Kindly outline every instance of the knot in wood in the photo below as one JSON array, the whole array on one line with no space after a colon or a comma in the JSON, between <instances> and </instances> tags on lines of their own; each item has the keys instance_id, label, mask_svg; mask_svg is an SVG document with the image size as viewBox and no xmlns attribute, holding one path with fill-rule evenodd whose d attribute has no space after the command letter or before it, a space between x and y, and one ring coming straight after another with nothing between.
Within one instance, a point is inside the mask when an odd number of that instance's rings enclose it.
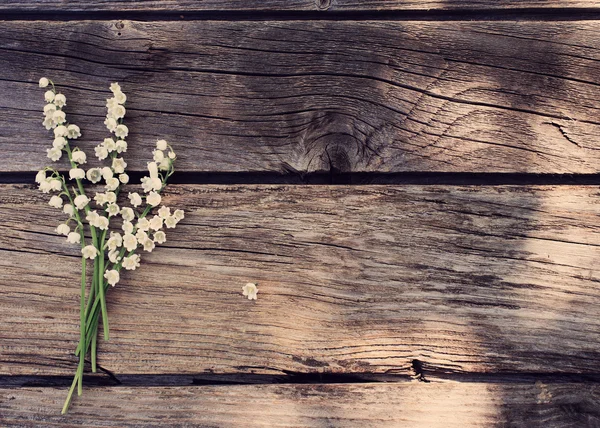
<instances>
[{"instance_id":1,"label":"knot in wood","mask_svg":"<svg viewBox=\"0 0 600 428\"><path fill-rule=\"evenodd\" d=\"M319 10L326 10L330 8L331 4L331 0L315 0L316 5Z\"/></svg>"},{"instance_id":2,"label":"knot in wood","mask_svg":"<svg viewBox=\"0 0 600 428\"><path fill-rule=\"evenodd\" d=\"M300 156L303 170L315 172L351 172L364 163L362 147L364 143L364 135L357 130L351 117L340 113L328 112L314 119L305 131L302 141Z\"/></svg>"}]
</instances>

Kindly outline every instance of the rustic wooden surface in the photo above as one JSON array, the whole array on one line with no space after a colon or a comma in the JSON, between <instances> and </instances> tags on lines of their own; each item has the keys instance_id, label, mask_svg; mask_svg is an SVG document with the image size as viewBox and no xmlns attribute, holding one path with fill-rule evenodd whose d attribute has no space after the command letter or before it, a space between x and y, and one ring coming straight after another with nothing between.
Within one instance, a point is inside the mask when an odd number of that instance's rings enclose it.
<instances>
[{"instance_id":1,"label":"rustic wooden surface","mask_svg":"<svg viewBox=\"0 0 600 428\"><path fill-rule=\"evenodd\" d=\"M575 428L600 425L600 393L596 384L582 383L567 383L521 382L512 384L490 383L415 383L382 384L278 385L215 386L159 388L91 388L79 400L81 404L66 417L61 417L55 410L61 406L64 393L62 389L42 388L0 389L0 423L6 427L36 427L61 426L112 427L133 426L238 427L243 419L245 427L366 427L381 428L404 427L445 427L449 428L506 426L523 428L557 426ZM48 415L41 420L40 414Z\"/></svg>"},{"instance_id":2,"label":"rustic wooden surface","mask_svg":"<svg viewBox=\"0 0 600 428\"><path fill-rule=\"evenodd\" d=\"M0 426L170 426L451 427L456 426L599 427L600 295L598 284L600 189L600 2L595 0L279 0L57 1L6 0L0 3L0 146L5 159L0 169ZM119 81L128 95L129 165L134 172L144 169L155 140L165 137L179 150L177 185L170 188L165 202L186 209L187 217L155 253L143 254L144 266L108 293L112 342L100 342L99 375L85 374L86 390L65 418L57 416L77 362L72 354L78 338L78 250L52 231L60 217L32 185L33 172L48 163L44 155L51 139L41 125L42 91L36 84L42 74L56 81L67 96L69 119L83 127L81 147L87 150L107 136L101 124L109 82ZM259 301L247 301L240 292L247 281L259 282ZM352 185L292 185L327 181ZM386 185L356 186L365 179Z\"/></svg>"},{"instance_id":3,"label":"rustic wooden surface","mask_svg":"<svg viewBox=\"0 0 600 428\"><path fill-rule=\"evenodd\" d=\"M102 125L109 82L119 80L129 97L127 123L131 130L129 160L131 169L144 169L155 140L166 136L180 150L179 171L224 172L313 172L317 171L376 172L431 171L457 172L596 173L600 168L598 105L600 101L600 21L552 22L513 22L279 21L259 22L235 21L147 22L113 20L56 22L34 21L3 22L0 26L0 113L4 119L0 142L7 161L3 163L2 171L33 171L47 164L44 150L50 137L40 124L43 91L36 87L39 76L46 75L65 87L70 120L80 125L87 140L81 144L88 149L106 136Z\"/></svg>"},{"instance_id":4,"label":"rustic wooden surface","mask_svg":"<svg viewBox=\"0 0 600 428\"><path fill-rule=\"evenodd\" d=\"M600 8L600 2L596 0L549 0L545 1L533 0L368 0L241 0L153 0L136 1L116 0L96 0L92 2L83 0L64 0L59 3L52 0L4 0L0 5L0 10L20 12L30 11L37 12L46 12L50 11L65 12L71 11L80 12L96 12L157 11L166 12L225 11L229 10L253 12L260 11L382 11L409 10L456 10L473 9L477 10L519 8L537 8L541 9L566 8Z\"/></svg>"},{"instance_id":5,"label":"rustic wooden surface","mask_svg":"<svg viewBox=\"0 0 600 428\"><path fill-rule=\"evenodd\" d=\"M600 195L596 187L574 186L196 186L172 186L163 202L186 210L187 217L156 252L142 255L143 267L133 275L125 273L121 284L109 293L113 340L103 344L99 364L111 372L129 374L175 374L246 373L283 375L287 373L414 374L413 360L418 360L425 370L448 372L595 373L600 355L600 330L598 276L600 226L596 225ZM72 354L78 339L78 293L79 249L53 233L57 212L46 204L47 197L24 185L4 186L0 193L1 278L0 323L7 327L0 343L0 375L21 374L69 375L78 361ZM259 283L259 301L251 302L241 296L241 286L250 281Z\"/></svg>"}]
</instances>

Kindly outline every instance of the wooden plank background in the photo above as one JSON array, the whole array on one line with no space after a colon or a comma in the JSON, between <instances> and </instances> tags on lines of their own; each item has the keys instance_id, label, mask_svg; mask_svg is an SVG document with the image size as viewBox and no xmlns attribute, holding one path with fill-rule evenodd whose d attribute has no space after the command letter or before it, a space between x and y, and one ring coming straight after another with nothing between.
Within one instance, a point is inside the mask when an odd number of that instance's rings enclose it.
<instances>
[{"instance_id":1,"label":"wooden plank background","mask_svg":"<svg viewBox=\"0 0 600 428\"><path fill-rule=\"evenodd\" d=\"M44 147L49 135L39 124L39 113L43 103L40 91L30 89L37 76L50 73L57 83L65 82L71 121L83 128L89 147L104 138L104 130L97 125L105 115L106 81L118 80L129 95L127 123L132 131L129 158L134 169L144 168L154 141L166 134L180 149L178 170L210 172L321 172L325 171L368 172L434 171L461 172L591 173L599 170L600 156L595 140L600 131L597 106L600 99L600 34L597 30L600 21L568 22L319 22L134 22L130 21L32 22L5 22L0 28L1 112L6 122L0 141L10 159L2 168L8 171L35 170L46 164Z\"/></svg>"},{"instance_id":2,"label":"wooden plank background","mask_svg":"<svg viewBox=\"0 0 600 428\"><path fill-rule=\"evenodd\" d=\"M62 0L59 5L53 0L4 0L0 6L0 10L15 12L45 12L49 11L66 12L72 11L79 12L149 11L166 12L225 11L243 11L247 12L264 11L372 11L449 10L473 9L478 10L524 8L552 9L557 8L600 8L600 2L596 0L549 0L545 1L533 0L365 0L288 0L284 1L274 0L206 0L201 1L187 0L148 0L138 1L116 0L96 0L89 2L82 0Z\"/></svg>"},{"instance_id":3,"label":"wooden plank background","mask_svg":"<svg viewBox=\"0 0 600 428\"><path fill-rule=\"evenodd\" d=\"M344 0L240 1L40 2L10 0L0 3L0 143L5 157L0 176L0 426L6 426L486 426L599 427L598 366L600 359L599 210L600 3L596 1L370 1ZM145 264L109 293L112 339L100 344L100 375L85 377L91 386L64 419L57 415L76 361L72 353L78 339L78 251L52 232L59 218L32 184L34 171L48 164L43 152L51 140L41 125L42 93L36 82L42 74L56 81L67 96L67 117L83 129L82 148L89 149L106 136L101 124L109 82L120 81L128 97L126 122L131 130L127 160L135 172L143 170L156 138L167 138L178 149L178 185L170 186L164 201L186 209L186 218L156 253L142 255ZM357 182L363 174L386 185L295 185L316 172ZM239 290L248 281L259 282L259 301L246 301ZM492 173L501 173L511 185L496 185ZM419 184L405 184L413 173L422 174ZM462 185L446 184L458 172ZM222 185L210 185L212 174L221 177Z\"/></svg>"}]
</instances>

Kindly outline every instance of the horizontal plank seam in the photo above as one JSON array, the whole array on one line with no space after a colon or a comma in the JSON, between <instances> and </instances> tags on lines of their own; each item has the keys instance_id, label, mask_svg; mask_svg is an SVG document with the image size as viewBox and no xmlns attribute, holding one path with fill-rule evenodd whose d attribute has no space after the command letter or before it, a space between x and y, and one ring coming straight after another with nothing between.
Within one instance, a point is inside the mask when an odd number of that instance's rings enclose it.
<instances>
[{"instance_id":1,"label":"horizontal plank seam","mask_svg":"<svg viewBox=\"0 0 600 428\"><path fill-rule=\"evenodd\" d=\"M164 21L182 20L195 21L343 21L471 21L475 20L486 21L571 21L594 20L600 19L600 8L563 7L557 8L518 8L506 9L492 8L483 10L466 8L462 9L444 10L440 9L347 11L296 11L242 10L179 11L173 10L135 10L103 11L46 9L43 11L0 7L1 14L0 21L30 20L34 21L113 20Z\"/></svg>"},{"instance_id":2,"label":"horizontal plank seam","mask_svg":"<svg viewBox=\"0 0 600 428\"><path fill-rule=\"evenodd\" d=\"M370 184L445 185L588 185L596 186L600 184L600 174L550 174L528 173L490 173L468 172L437 172L433 171L388 173L384 172L334 172L310 173L294 172L284 173L264 171L252 172L203 172L179 171L169 180L173 184L217 184L230 185L265 184L312 185L328 185L332 184L357 185ZM21 172L0 172L0 184L29 184L33 185L36 171ZM138 171L129 171L132 184L138 182L146 173ZM62 171L63 175L68 172Z\"/></svg>"},{"instance_id":3,"label":"horizontal plank seam","mask_svg":"<svg viewBox=\"0 0 600 428\"><path fill-rule=\"evenodd\" d=\"M532 382L541 381L545 383L586 383L593 382L600 383L600 373L571 374L566 373L437 373L433 374L427 371L415 375L401 374L353 373L305 373L285 371L284 375L256 374L212 374L208 373L180 375L176 374L113 374L99 367L99 371L105 374L85 375L84 380L88 386L154 387L172 386L211 385L238 385L303 384L342 384L347 383L364 384L418 381L426 383L432 383L436 381L446 381L476 383L505 383ZM65 376L19 375L17 376L0 376L0 387L46 387L69 386L73 378Z\"/></svg>"}]
</instances>

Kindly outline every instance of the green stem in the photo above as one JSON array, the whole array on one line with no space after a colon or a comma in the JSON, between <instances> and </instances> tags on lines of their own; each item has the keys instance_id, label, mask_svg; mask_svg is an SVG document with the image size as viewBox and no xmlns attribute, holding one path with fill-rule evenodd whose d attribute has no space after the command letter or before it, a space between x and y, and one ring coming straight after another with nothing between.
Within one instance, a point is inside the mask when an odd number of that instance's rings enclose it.
<instances>
[{"instance_id":1,"label":"green stem","mask_svg":"<svg viewBox=\"0 0 600 428\"><path fill-rule=\"evenodd\" d=\"M70 405L75 388L78 382L79 374L78 370L74 377L73 381L61 412L62 415L66 414Z\"/></svg>"},{"instance_id":2,"label":"green stem","mask_svg":"<svg viewBox=\"0 0 600 428\"><path fill-rule=\"evenodd\" d=\"M92 372L95 373L97 372L97 366L96 362L97 354L97 332L98 324L96 323L92 333L91 354L91 358Z\"/></svg>"},{"instance_id":3,"label":"green stem","mask_svg":"<svg viewBox=\"0 0 600 428\"><path fill-rule=\"evenodd\" d=\"M86 261L85 257L82 257L82 265L81 286L80 309L80 343L84 342L85 340L86 321L85 316L85 304L86 282ZM80 353L78 371L79 375L78 388L78 395L82 395L82 380L83 374L85 353Z\"/></svg>"},{"instance_id":4,"label":"green stem","mask_svg":"<svg viewBox=\"0 0 600 428\"><path fill-rule=\"evenodd\" d=\"M99 258L98 281L97 283L99 284L98 289L101 306L104 335L104 338L107 342L109 339L109 328L108 319L105 296L105 287L103 287L104 281L104 266L105 262L104 255L104 243L107 231L105 230L102 235L98 249L100 253Z\"/></svg>"}]
</instances>

